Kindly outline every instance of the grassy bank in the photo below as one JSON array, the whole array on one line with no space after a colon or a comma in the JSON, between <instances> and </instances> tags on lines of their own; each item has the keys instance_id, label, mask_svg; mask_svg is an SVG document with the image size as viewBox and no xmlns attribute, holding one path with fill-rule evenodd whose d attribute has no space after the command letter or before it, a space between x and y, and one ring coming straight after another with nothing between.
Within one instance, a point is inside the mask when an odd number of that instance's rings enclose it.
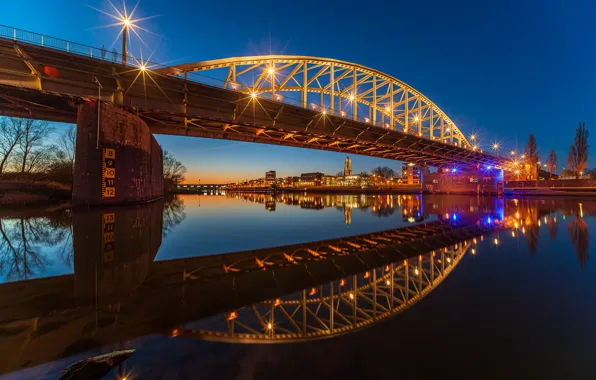
<instances>
[{"instance_id":1,"label":"grassy bank","mask_svg":"<svg viewBox=\"0 0 596 380\"><path fill-rule=\"evenodd\" d=\"M5 208L9 208L22 206L45 205L63 202L71 200L71 194L72 190L70 186L50 181L18 180L0 180L0 207Z\"/></svg>"}]
</instances>

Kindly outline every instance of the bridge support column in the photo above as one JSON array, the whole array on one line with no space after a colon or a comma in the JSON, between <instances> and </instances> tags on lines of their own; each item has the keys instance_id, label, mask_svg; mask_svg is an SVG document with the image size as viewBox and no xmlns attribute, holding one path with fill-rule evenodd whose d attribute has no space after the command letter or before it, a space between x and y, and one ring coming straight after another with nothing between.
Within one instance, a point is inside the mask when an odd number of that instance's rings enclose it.
<instances>
[{"instance_id":1,"label":"bridge support column","mask_svg":"<svg viewBox=\"0 0 596 380\"><path fill-rule=\"evenodd\" d=\"M78 106L74 180L73 187L73 201L78 204L97 205L108 205L149 201L163 196L164 189L163 185L162 150L145 123L138 117L118 107L101 102L98 115L98 102L88 102Z\"/></svg>"}]
</instances>

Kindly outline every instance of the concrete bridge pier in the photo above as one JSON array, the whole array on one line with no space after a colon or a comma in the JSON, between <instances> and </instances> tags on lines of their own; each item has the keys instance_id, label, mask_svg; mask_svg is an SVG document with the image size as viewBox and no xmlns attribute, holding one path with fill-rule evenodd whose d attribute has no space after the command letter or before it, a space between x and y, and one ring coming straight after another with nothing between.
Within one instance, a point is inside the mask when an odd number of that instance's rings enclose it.
<instances>
[{"instance_id":1,"label":"concrete bridge pier","mask_svg":"<svg viewBox=\"0 0 596 380\"><path fill-rule=\"evenodd\" d=\"M90 205L110 205L150 201L162 197L164 192L163 181L163 156L161 148L143 120L131 113L114 105L89 101L78 106L77 117L77 130L75 170L73 188L73 203Z\"/></svg>"}]
</instances>

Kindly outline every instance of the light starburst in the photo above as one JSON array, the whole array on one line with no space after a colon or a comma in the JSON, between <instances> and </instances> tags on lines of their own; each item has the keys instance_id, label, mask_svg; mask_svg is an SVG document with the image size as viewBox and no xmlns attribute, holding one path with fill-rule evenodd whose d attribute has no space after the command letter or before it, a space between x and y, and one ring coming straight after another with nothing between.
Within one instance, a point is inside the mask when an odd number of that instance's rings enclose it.
<instances>
[{"instance_id":1,"label":"light starburst","mask_svg":"<svg viewBox=\"0 0 596 380\"><path fill-rule=\"evenodd\" d=\"M129 13L127 9L125 0L123 0L121 11L114 5L111 0L107 0L113 12L108 12L89 5L88 6L96 11L101 13L111 18L114 22L104 25L91 28L92 29L98 29L114 27L119 28L119 31L110 48L114 46L120 37L122 36L124 42L123 45L123 55L127 55L126 46L126 38L131 39L132 35L136 36L144 46L149 47L142 37L140 33L141 32L158 35L138 24L141 22L158 17L161 15L156 15L145 17L135 18L135 14L138 9L140 0L135 5Z\"/></svg>"}]
</instances>

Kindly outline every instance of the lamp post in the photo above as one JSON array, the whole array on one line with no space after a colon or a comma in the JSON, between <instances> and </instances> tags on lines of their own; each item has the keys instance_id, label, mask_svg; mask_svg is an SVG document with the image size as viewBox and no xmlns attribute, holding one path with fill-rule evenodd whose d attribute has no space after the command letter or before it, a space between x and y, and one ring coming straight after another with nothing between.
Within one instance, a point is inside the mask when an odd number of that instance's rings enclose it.
<instances>
[{"instance_id":1,"label":"lamp post","mask_svg":"<svg viewBox=\"0 0 596 380\"><path fill-rule=\"evenodd\" d=\"M127 48L127 37L128 29L131 23L130 19L125 18L122 22L123 24L123 28L122 49L122 64L126 66Z\"/></svg>"}]
</instances>

